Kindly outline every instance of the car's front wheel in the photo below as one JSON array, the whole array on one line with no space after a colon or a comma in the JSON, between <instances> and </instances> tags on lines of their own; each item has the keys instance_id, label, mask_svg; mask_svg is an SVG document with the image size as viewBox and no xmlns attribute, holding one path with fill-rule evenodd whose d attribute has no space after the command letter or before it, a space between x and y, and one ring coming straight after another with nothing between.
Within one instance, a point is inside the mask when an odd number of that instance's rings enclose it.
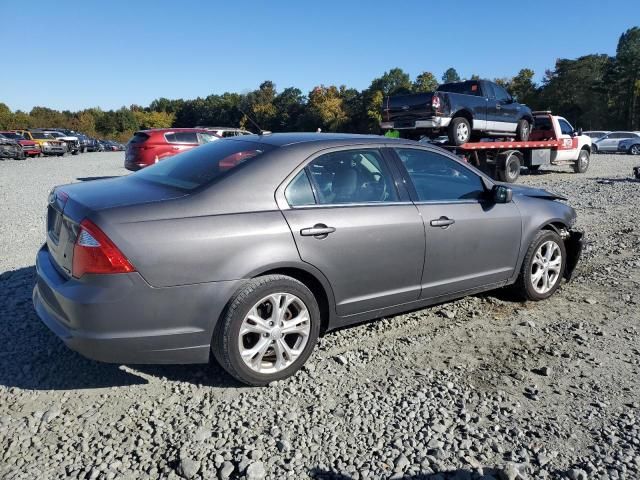
<instances>
[{"instance_id":1,"label":"car's front wheel","mask_svg":"<svg viewBox=\"0 0 640 480\"><path fill-rule=\"evenodd\" d=\"M216 328L212 342L212 351L215 358L226 371L241 382L251 385L260 386L288 377L293 374L305 363L316 344L320 329L320 313L318 304L312 292L302 283L290 277L282 275L265 275L248 281L231 299Z\"/></svg>"},{"instance_id":2,"label":"car's front wheel","mask_svg":"<svg viewBox=\"0 0 640 480\"><path fill-rule=\"evenodd\" d=\"M629 153L633 155L640 155L640 144L635 144L631 146L629 150Z\"/></svg>"},{"instance_id":3,"label":"car's front wheel","mask_svg":"<svg viewBox=\"0 0 640 480\"><path fill-rule=\"evenodd\" d=\"M537 234L527 250L515 288L520 295L528 300L538 301L550 297L558 288L565 271L566 261L566 251L564 243L560 237L555 231L547 230L541 230Z\"/></svg>"}]
</instances>

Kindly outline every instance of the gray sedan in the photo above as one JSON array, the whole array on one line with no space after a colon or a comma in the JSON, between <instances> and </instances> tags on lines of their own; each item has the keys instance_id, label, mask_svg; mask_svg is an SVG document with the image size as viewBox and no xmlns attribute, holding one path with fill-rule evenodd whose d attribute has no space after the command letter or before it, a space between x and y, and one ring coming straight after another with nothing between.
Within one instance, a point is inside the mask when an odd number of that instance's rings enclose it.
<instances>
[{"instance_id":1,"label":"gray sedan","mask_svg":"<svg viewBox=\"0 0 640 480\"><path fill-rule=\"evenodd\" d=\"M92 359L121 363L205 363L213 356L231 375L248 384L261 385L292 375L308 359L319 335L331 329L386 316L511 284L524 299L541 300L549 297L572 272L581 253L581 233L571 229L577 214L557 195L541 190L497 183L448 152L435 146L381 137L334 134L275 134L235 137L208 144L125 177L56 187L49 196L46 243L37 254L37 282L32 297L38 315L69 347Z\"/></svg>"}]
</instances>

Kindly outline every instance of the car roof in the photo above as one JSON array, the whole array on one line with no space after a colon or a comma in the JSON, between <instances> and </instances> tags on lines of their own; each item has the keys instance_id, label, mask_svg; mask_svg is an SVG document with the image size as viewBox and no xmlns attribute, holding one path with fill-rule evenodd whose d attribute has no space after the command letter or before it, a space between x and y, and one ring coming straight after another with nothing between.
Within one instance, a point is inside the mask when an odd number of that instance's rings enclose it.
<instances>
[{"instance_id":1,"label":"car roof","mask_svg":"<svg viewBox=\"0 0 640 480\"><path fill-rule=\"evenodd\" d=\"M200 128L187 128L182 127L178 128L160 128L139 130L134 133L144 133L165 132L175 132L182 131L207 133L206 129Z\"/></svg>"},{"instance_id":2,"label":"car roof","mask_svg":"<svg viewBox=\"0 0 640 480\"><path fill-rule=\"evenodd\" d=\"M398 139L376 135L369 135L338 133L293 132L291 133L280 133L264 134L260 135L256 134L237 137L230 137L225 140L234 141L253 141L278 147L297 144L313 143L318 144L327 144L328 147L334 145L377 143L408 143L418 145L417 143L409 140Z\"/></svg>"}]
</instances>

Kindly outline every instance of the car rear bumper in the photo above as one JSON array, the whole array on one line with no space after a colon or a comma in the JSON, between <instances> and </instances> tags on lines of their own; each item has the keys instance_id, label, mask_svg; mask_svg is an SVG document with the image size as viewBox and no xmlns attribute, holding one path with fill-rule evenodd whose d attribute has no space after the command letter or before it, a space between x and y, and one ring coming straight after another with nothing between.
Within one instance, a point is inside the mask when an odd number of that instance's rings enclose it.
<instances>
[{"instance_id":1,"label":"car rear bumper","mask_svg":"<svg viewBox=\"0 0 640 480\"><path fill-rule=\"evenodd\" d=\"M446 128L450 124L451 118L447 117L433 117L428 119L411 121L409 122L405 121L391 122L383 122L380 124L382 129L394 129L398 130L409 129L419 129L423 128L428 129L433 129Z\"/></svg>"},{"instance_id":2,"label":"car rear bumper","mask_svg":"<svg viewBox=\"0 0 640 480\"><path fill-rule=\"evenodd\" d=\"M60 274L54 265L45 244L38 253L36 262L37 280L33 293L33 304L40 319L70 348L91 359L112 363L205 363L209 361L210 343L214 327L226 303L238 286L238 281L218 282L163 288L150 287L138 273L103 275L87 275L81 279L68 278Z\"/></svg>"}]
</instances>

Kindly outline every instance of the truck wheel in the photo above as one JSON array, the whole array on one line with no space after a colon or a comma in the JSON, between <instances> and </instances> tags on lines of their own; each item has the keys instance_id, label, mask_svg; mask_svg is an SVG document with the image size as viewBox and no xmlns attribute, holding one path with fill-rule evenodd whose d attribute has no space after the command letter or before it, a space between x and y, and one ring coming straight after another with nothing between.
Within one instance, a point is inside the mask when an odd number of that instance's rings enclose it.
<instances>
[{"instance_id":1,"label":"truck wheel","mask_svg":"<svg viewBox=\"0 0 640 480\"><path fill-rule=\"evenodd\" d=\"M520 174L521 161L518 155L514 153L507 155L504 161L498 162L498 166L497 171L499 180L508 183L512 183L516 182Z\"/></svg>"},{"instance_id":2,"label":"truck wheel","mask_svg":"<svg viewBox=\"0 0 640 480\"><path fill-rule=\"evenodd\" d=\"M588 170L590 158L589 151L585 149L582 149L579 154L578 158L574 164L574 173L584 173Z\"/></svg>"},{"instance_id":3,"label":"truck wheel","mask_svg":"<svg viewBox=\"0 0 640 480\"><path fill-rule=\"evenodd\" d=\"M451 144L456 145L461 145L470 141L471 135L471 127L468 120L463 117L455 117L451 122L448 129L448 137Z\"/></svg>"},{"instance_id":4,"label":"truck wheel","mask_svg":"<svg viewBox=\"0 0 640 480\"><path fill-rule=\"evenodd\" d=\"M635 144L631 146L629 150L629 153L633 155L640 155L640 146L639 144Z\"/></svg>"},{"instance_id":5,"label":"truck wheel","mask_svg":"<svg viewBox=\"0 0 640 480\"><path fill-rule=\"evenodd\" d=\"M531 129L530 124L526 119L522 119L517 123L516 136L517 141L528 141Z\"/></svg>"}]
</instances>

